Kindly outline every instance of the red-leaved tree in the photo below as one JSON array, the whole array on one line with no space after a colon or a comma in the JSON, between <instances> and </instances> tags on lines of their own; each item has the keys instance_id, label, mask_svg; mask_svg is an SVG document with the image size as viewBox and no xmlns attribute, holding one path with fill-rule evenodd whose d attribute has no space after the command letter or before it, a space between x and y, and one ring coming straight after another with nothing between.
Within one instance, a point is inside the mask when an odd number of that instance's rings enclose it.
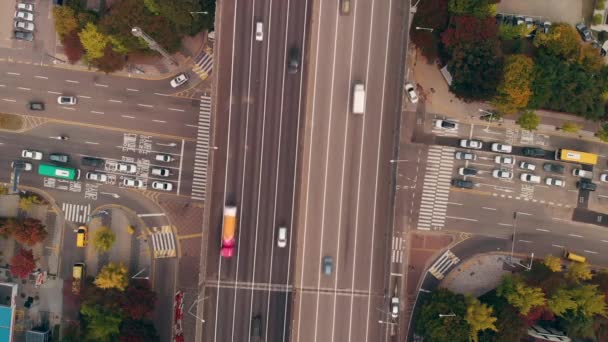
<instances>
[{"instance_id":1,"label":"red-leaved tree","mask_svg":"<svg viewBox=\"0 0 608 342\"><path fill-rule=\"evenodd\" d=\"M11 274L17 277L22 278L26 278L36 267L36 261L31 250L21 249L18 253L11 258L10 263L10 270Z\"/></svg>"},{"instance_id":2,"label":"red-leaved tree","mask_svg":"<svg viewBox=\"0 0 608 342\"><path fill-rule=\"evenodd\" d=\"M47 237L48 233L41 221L33 218L27 218L15 225L12 232L14 239L20 243L31 246L43 241Z\"/></svg>"},{"instance_id":3,"label":"red-leaved tree","mask_svg":"<svg viewBox=\"0 0 608 342\"><path fill-rule=\"evenodd\" d=\"M450 18L450 22L446 31L441 34L441 39L444 45L449 49L453 48L456 45L469 45L484 41L498 40L498 26L494 17L476 18L478 17L467 15L461 16L453 16Z\"/></svg>"},{"instance_id":4,"label":"red-leaved tree","mask_svg":"<svg viewBox=\"0 0 608 342\"><path fill-rule=\"evenodd\" d=\"M138 320L143 318L154 310L156 299L156 293L150 289L150 284L146 281L141 281L132 284L125 290L121 306L126 316L132 319Z\"/></svg>"},{"instance_id":5,"label":"red-leaved tree","mask_svg":"<svg viewBox=\"0 0 608 342\"><path fill-rule=\"evenodd\" d=\"M68 59L69 63L73 64L80 60L84 53L84 49L77 31L73 30L66 35L63 39L64 52Z\"/></svg>"}]
</instances>

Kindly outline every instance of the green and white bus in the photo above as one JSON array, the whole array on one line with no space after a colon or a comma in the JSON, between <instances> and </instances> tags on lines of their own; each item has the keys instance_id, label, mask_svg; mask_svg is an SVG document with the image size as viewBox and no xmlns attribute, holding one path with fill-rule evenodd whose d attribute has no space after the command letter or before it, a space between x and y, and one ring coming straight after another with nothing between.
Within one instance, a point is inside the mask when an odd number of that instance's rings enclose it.
<instances>
[{"instance_id":1,"label":"green and white bus","mask_svg":"<svg viewBox=\"0 0 608 342\"><path fill-rule=\"evenodd\" d=\"M63 179L70 180L76 180L80 178L80 170L72 168L64 167L59 167L51 165L45 164L40 164L38 170L39 175L50 177Z\"/></svg>"}]
</instances>

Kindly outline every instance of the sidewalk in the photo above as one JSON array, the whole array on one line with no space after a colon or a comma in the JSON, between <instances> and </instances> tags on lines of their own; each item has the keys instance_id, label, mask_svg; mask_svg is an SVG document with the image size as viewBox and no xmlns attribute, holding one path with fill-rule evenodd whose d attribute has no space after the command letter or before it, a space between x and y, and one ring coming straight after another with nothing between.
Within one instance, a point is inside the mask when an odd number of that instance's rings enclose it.
<instances>
[{"instance_id":1,"label":"sidewalk","mask_svg":"<svg viewBox=\"0 0 608 342\"><path fill-rule=\"evenodd\" d=\"M421 54L414 51L410 62L413 73L412 83L416 82L421 100L425 101L426 112L459 120L470 123L488 125L488 122L480 119L479 109L492 110L492 106L484 102L463 102L450 93L447 83L441 74L439 69L435 63L429 63ZM589 121L574 115L544 110L536 110L535 112L541 119L541 123L535 132L574 138L576 137L596 142L602 142L593 135L602 126L597 122ZM505 117L501 123L489 123L490 126L516 129L522 129L515 123L517 115ZM577 123L582 129L577 133L565 133L558 130L565 122Z\"/></svg>"}]
</instances>

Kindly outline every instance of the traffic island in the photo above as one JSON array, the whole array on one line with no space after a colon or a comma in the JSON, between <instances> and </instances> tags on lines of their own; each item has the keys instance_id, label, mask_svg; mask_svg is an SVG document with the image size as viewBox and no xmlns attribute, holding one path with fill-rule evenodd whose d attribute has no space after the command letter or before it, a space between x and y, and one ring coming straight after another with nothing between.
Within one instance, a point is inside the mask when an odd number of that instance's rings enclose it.
<instances>
[{"instance_id":1,"label":"traffic island","mask_svg":"<svg viewBox=\"0 0 608 342\"><path fill-rule=\"evenodd\" d=\"M18 131L24 128L24 121L22 116L13 114L0 113L0 129L2 130L13 131Z\"/></svg>"}]
</instances>

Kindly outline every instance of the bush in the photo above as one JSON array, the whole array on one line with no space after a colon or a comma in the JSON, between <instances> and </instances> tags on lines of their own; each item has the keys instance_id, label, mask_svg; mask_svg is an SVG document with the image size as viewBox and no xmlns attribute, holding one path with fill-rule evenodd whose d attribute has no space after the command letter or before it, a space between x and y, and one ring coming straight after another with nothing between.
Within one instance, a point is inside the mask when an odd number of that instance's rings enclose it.
<instances>
[{"instance_id":1,"label":"bush","mask_svg":"<svg viewBox=\"0 0 608 342\"><path fill-rule=\"evenodd\" d=\"M540 118L532 111L526 111L517 119L516 123L523 129L530 130L528 131L536 130L538 127L540 123Z\"/></svg>"},{"instance_id":2,"label":"bush","mask_svg":"<svg viewBox=\"0 0 608 342\"><path fill-rule=\"evenodd\" d=\"M596 0L595 9L599 10L603 10L605 7L605 0Z\"/></svg>"},{"instance_id":3,"label":"bush","mask_svg":"<svg viewBox=\"0 0 608 342\"><path fill-rule=\"evenodd\" d=\"M601 14L595 14L592 19L592 24L594 25L598 25L602 24L603 19L603 15Z\"/></svg>"},{"instance_id":4,"label":"bush","mask_svg":"<svg viewBox=\"0 0 608 342\"><path fill-rule=\"evenodd\" d=\"M580 131L581 127L581 126L571 122L567 122L563 124L561 128L562 131L568 133L577 133Z\"/></svg>"},{"instance_id":5,"label":"bush","mask_svg":"<svg viewBox=\"0 0 608 342\"><path fill-rule=\"evenodd\" d=\"M38 195L34 194L27 194L23 196L22 196L19 201L19 208L25 211L28 211L33 205L37 205L44 204L44 202Z\"/></svg>"}]
</instances>

